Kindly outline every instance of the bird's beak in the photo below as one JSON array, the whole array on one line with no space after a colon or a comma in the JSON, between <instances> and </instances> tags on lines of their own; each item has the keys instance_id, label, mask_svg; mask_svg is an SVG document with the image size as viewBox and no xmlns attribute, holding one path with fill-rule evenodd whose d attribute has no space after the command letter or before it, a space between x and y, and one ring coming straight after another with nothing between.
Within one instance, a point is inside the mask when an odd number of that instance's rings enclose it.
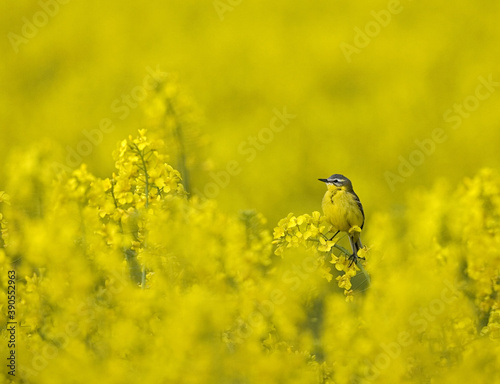
<instances>
[{"instance_id":1,"label":"bird's beak","mask_svg":"<svg viewBox=\"0 0 500 384\"><path fill-rule=\"evenodd\" d=\"M326 183L327 181L328 183L328 179L318 179L318 180Z\"/></svg>"}]
</instances>

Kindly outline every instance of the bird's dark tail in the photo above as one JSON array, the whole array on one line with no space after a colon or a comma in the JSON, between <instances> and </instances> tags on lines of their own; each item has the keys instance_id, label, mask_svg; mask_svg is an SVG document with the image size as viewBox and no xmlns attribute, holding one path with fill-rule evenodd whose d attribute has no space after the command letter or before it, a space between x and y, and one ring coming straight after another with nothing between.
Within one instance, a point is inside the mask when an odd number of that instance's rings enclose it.
<instances>
[{"instance_id":1,"label":"bird's dark tail","mask_svg":"<svg viewBox=\"0 0 500 384\"><path fill-rule=\"evenodd\" d=\"M351 246L353 253L350 258L351 262L350 265L354 264L352 263L356 264L358 260L358 251L363 248L359 235L355 241L350 235L349 238Z\"/></svg>"},{"instance_id":2,"label":"bird's dark tail","mask_svg":"<svg viewBox=\"0 0 500 384\"><path fill-rule=\"evenodd\" d=\"M356 252L356 253L361 249L364 247L361 242L360 238L358 238L358 240L353 244L355 244Z\"/></svg>"}]
</instances>

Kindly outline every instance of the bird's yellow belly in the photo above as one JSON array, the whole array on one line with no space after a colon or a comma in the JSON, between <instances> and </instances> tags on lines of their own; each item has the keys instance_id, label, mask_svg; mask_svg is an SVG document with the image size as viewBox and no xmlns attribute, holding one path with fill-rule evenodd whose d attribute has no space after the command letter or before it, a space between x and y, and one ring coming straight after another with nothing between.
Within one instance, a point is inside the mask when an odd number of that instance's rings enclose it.
<instances>
[{"instance_id":1,"label":"bird's yellow belly","mask_svg":"<svg viewBox=\"0 0 500 384\"><path fill-rule=\"evenodd\" d=\"M354 225L361 227L363 223L363 215L354 196L347 192L341 190L327 191L323 199L322 207L324 214L329 220L335 229L346 232Z\"/></svg>"}]
</instances>

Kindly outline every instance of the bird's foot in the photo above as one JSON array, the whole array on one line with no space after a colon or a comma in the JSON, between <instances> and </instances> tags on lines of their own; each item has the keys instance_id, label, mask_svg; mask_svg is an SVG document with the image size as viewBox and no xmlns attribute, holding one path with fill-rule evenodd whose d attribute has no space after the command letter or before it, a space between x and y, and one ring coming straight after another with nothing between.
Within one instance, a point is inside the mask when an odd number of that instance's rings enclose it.
<instances>
[{"instance_id":1,"label":"bird's foot","mask_svg":"<svg viewBox=\"0 0 500 384\"><path fill-rule=\"evenodd\" d=\"M354 253L347 259L350 260L349 267L349 268L351 267L353 263L357 265L358 257L356 253Z\"/></svg>"},{"instance_id":2,"label":"bird's foot","mask_svg":"<svg viewBox=\"0 0 500 384\"><path fill-rule=\"evenodd\" d=\"M350 260L349 267L351 267L353 263L356 264L357 264L358 260L366 260L366 258L365 257L361 257L356 254L358 253L354 253L350 256L349 256L348 260Z\"/></svg>"}]
</instances>

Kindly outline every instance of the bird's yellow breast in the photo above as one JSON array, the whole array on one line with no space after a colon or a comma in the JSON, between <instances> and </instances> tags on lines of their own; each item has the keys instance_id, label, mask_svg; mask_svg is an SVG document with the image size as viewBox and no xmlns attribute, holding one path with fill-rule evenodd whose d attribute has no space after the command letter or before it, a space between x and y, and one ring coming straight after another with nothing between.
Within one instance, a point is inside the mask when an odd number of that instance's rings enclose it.
<instances>
[{"instance_id":1,"label":"bird's yellow breast","mask_svg":"<svg viewBox=\"0 0 500 384\"><path fill-rule=\"evenodd\" d=\"M363 215L358 205L358 203L354 195L350 193L343 187L328 186L328 189L324 196L322 203L322 207L324 214L329 220L333 226L338 230L346 232L354 225L361 227L364 220Z\"/></svg>"}]
</instances>

